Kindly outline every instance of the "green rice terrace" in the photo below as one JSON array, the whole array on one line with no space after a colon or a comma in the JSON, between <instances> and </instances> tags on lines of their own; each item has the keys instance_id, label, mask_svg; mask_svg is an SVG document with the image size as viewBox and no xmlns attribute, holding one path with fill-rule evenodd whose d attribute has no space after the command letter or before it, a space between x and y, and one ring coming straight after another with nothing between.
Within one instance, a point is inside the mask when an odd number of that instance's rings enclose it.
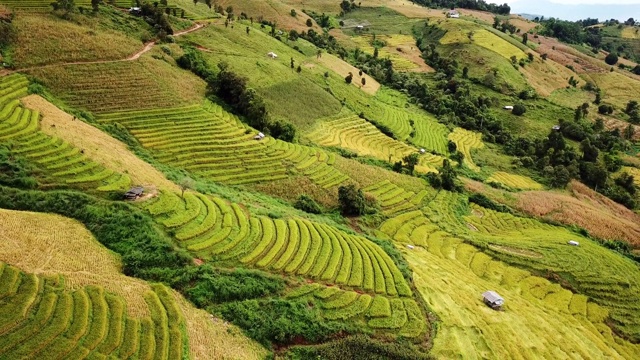
<instances>
[{"instance_id":1,"label":"green rice terrace","mask_svg":"<svg viewBox=\"0 0 640 360\"><path fill-rule=\"evenodd\" d=\"M274 0L164 1L0 0L0 359L280 359L284 360L481 359L638 359L640 352L640 141L640 74L633 47L637 23L525 19L501 5L466 1L471 8L449 12L461 2L379 0L364 2Z\"/></svg>"}]
</instances>

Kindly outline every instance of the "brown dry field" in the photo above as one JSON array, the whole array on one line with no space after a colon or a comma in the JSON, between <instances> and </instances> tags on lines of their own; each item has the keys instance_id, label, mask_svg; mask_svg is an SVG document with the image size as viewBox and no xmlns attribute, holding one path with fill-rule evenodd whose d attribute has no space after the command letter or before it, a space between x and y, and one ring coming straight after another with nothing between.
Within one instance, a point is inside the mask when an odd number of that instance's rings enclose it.
<instances>
[{"instance_id":1,"label":"brown dry field","mask_svg":"<svg viewBox=\"0 0 640 360\"><path fill-rule=\"evenodd\" d=\"M146 291L152 291L147 282L122 275L122 266L118 255L104 248L82 224L74 220L57 215L12 211L0 209L0 260L32 273L46 275L62 275L66 277L65 285L70 291L89 285L101 286L111 292L121 296L126 300L129 315L135 317L149 317L150 313L143 296Z\"/></svg>"},{"instance_id":2,"label":"brown dry field","mask_svg":"<svg viewBox=\"0 0 640 360\"><path fill-rule=\"evenodd\" d=\"M80 120L74 120L73 116L64 112L43 98L37 95L30 95L20 100L27 108L39 111L42 116L41 125L42 131L52 136L62 139L80 149L84 150L84 154L93 160L114 171L127 174L132 180L133 184L157 187L163 189L178 191L178 186L171 182L159 171L133 154L125 144L96 128Z\"/></svg>"},{"instance_id":3,"label":"brown dry field","mask_svg":"<svg viewBox=\"0 0 640 360\"><path fill-rule=\"evenodd\" d=\"M489 24L493 24L495 15L488 12L467 9L463 9L459 8L461 9L456 9L460 14L461 16L465 16L477 19Z\"/></svg>"},{"instance_id":4,"label":"brown dry field","mask_svg":"<svg viewBox=\"0 0 640 360\"><path fill-rule=\"evenodd\" d=\"M465 185L468 190L485 194L494 200L512 207L528 215L561 223L567 225L574 225L584 228L591 234L602 239L612 240L619 239L627 242L635 248L640 248L640 215L609 199L595 192L577 181L572 181L565 191L528 191L516 193L509 193L502 190L495 189L478 182L470 180L465 180Z\"/></svg>"},{"instance_id":5,"label":"brown dry field","mask_svg":"<svg viewBox=\"0 0 640 360\"><path fill-rule=\"evenodd\" d=\"M516 15L511 15L509 19L510 24L511 23L523 32L528 32L536 27L538 25L534 22L526 19L520 16ZM493 24L493 19L492 22Z\"/></svg>"},{"instance_id":6,"label":"brown dry field","mask_svg":"<svg viewBox=\"0 0 640 360\"><path fill-rule=\"evenodd\" d=\"M570 65L574 67L578 73L595 72L605 72L609 71L609 67L603 62L582 53L558 41L557 39L541 36L537 37L529 40L540 44L536 50L540 54L547 54L548 58L564 66L566 65Z\"/></svg>"},{"instance_id":7,"label":"brown dry field","mask_svg":"<svg viewBox=\"0 0 640 360\"><path fill-rule=\"evenodd\" d=\"M603 118L606 130L618 129L622 133L631 123L603 115L597 113L596 117ZM634 129L634 133L631 139L635 141L640 141L640 125L631 125Z\"/></svg>"},{"instance_id":8,"label":"brown dry field","mask_svg":"<svg viewBox=\"0 0 640 360\"><path fill-rule=\"evenodd\" d=\"M431 73L436 71L433 68L426 64L423 58L421 52L415 45L415 43L408 43L406 44L402 44L394 47L390 46L385 47L386 51L404 58L417 66L417 67L408 71L412 72Z\"/></svg>"},{"instance_id":9,"label":"brown dry field","mask_svg":"<svg viewBox=\"0 0 640 360\"><path fill-rule=\"evenodd\" d=\"M565 88L568 83L568 79L573 75L572 71L554 61L547 59L549 60L544 61L537 57L533 62L524 67L520 67L520 71L524 74L528 82L536 91L540 95L545 97L550 95L554 90Z\"/></svg>"},{"instance_id":10,"label":"brown dry field","mask_svg":"<svg viewBox=\"0 0 640 360\"><path fill-rule=\"evenodd\" d=\"M189 348L191 359L248 360L254 360L265 359L269 352L257 343L247 338L240 329L221 319L217 318L203 310L196 308L192 305L176 291L172 291L175 300L182 311L187 324L187 332L189 339Z\"/></svg>"},{"instance_id":11,"label":"brown dry field","mask_svg":"<svg viewBox=\"0 0 640 360\"><path fill-rule=\"evenodd\" d=\"M286 30L294 29L297 31L308 31L309 29L305 22L311 17L303 13L304 6L301 6L303 2L298 1L294 1L289 4L285 1L244 0L219 0L215 3L221 5L225 8L232 5L235 13L239 14L244 11L249 17L253 17L255 21L261 16L266 20L273 21L277 21L277 26ZM316 31L323 31L314 21L312 28ZM295 8L297 16L293 17L290 13ZM334 8L339 8L339 2L333 2Z\"/></svg>"},{"instance_id":12,"label":"brown dry field","mask_svg":"<svg viewBox=\"0 0 640 360\"><path fill-rule=\"evenodd\" d=\"M123 275L119 256L102 246L82 224L74 220L57 215L14 211L0 209L0 260L28 272L43 275L61 275L65 277L65 287L70 291L89 285L102 286L108 291L124 298L129 316L139 318L151 316L143 294L148 291L153 291L147 283L141 280ZM172 291L173 295L185 317L191 358L196 359L263 359L267 353L261 346L242 335L240 330L202 310L197 309L176 292Z\"/></svg>"},{"instance_id":13,"label":"brown dry field","mask_svg":"<svg viewBox=\"0 0 640 360\"><path fill-rule=\"evenodd\" d=\"M374 79L366 74L362 76L366 79L366 83L363 87L361 83L361 78L359 75L359 69L339 58L333 55L324 52L317 62L330 69L343 77L347 76L350 71L353 75L354 79L351 84L359 88L370 95L375 95L381 85Z\"/></svg>"}]
</instances>

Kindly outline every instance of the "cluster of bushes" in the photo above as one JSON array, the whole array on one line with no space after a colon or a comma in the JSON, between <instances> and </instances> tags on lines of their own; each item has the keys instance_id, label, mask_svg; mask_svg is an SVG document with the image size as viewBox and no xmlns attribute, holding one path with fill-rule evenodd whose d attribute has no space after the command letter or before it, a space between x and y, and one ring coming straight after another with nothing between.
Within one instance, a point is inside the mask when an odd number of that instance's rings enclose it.
<instances>
[{"instance_id":1,"label":"cluster of bushes","mask_svg":"<svg viewBox=\"0 0 640 360\"><path fill-rule=\"evenodd\" d=\"M495 202L484 195L479 193L475 193L470 195L468 199L469 203L474 203L482 207L496 211L511 214L512 210L509 207L502 204L495 203Z\"/></svg>"},{"instance_id":2,"label":"cluster of bushes","mask_svg":"<svg viewBox=\"0 0 640 360\"><path fill-rule=\"evenodd\" d=\"M14 17L14 13L9 13L5 15L0 13L0 50L2 50L16 41L17 37L17 31L12 21Z\"/></svg>"},{"instance_id":3,"label":"cluster of bushes","mask_svg":"<svg viewBox=\"0 0 640 360\"><path fill-rule=\"evenodd\" d=\"M547 179L549 185L555 187L564 187L572 179L578 179L597 191L632 209L637 208L636 190L633 184L633 177L623 174L614 179L612 175L620 170L622 163L616 153L626 147L619 130L605 131L601 120L592 125L580 119L572 122L560 121L560 131L552 130L546 138L533 140L526 138L516 138L504 147L509 154L519 157L520 164L537 171ZM580 152L568 144L564 137L580 142Z\"/></svg>"},{"instance_id":4,"label":"cluster of bushes","mask_svg":"<svg viewBox=\"0 0 640 360\"><path fill-rule=\"evenodd\" d=\"M0 185L4 185L13 187L31 189L35 188L38 184L36 179L33 175L34 168L24 159L14 154L12 154L7 145L0 145Z\"/></svg>"},{"instance_id":5,"label":"cluster of bushes","mask_svg":"<svg viewBox=\"0 0 640 360\"><path fill-rule=\"evenodd\" d=\"M346 334L359 332L355 326L340 322L323 320L318 307L312 300L262 299L252 299L243 301L226 303L216 307L214 311L238 326L244 329L247 335L269 348L272 343L279 344L288 344L300 339L300 337L309 342L321 342L326 340L338 333Z\"/></svg>"},{"instance_id":6,"label":"cluster of bushes","mask_svg":"<svg viewBox=\"0 0 640 360\"><path fill-rule=\"evenodd\" d=\"M247 84L248 80L234 72L229 68L228 64L223 62L219 63L217 73L211 68L201 53L196 49L189 47L184 49L184 54L177 60L178 66L191 71L206 81L209 94L225 102L235 113L243 116L245 121L252 127L269 134L275 138L290 142L295 141L297 130L293 124L280 120L272 120L262 99L254 89L249 88Z\"/></svg>"},{"instance_id":7,"label":"cluster of bushes","mask_svg":"<svg viewBox=\"0 0 640 360\"><path fill-rule=\"evenodd\" d=\"M314 199L304 194L299 196L294 205L295 208L308 213L315 214L322 214L322 208L316 203Z\"/></svg>"},{"instance_id":8,"label":"cluster of bushes","mask_svg":"<svg viewBox=\"0 0 640 360\"><path fill-rule=\"evenodd\" d=\"M351 360L385 360L389 359L404 360L428 360L433 358L418 351L413 344L407 341L397 341L393 343L386 343L361 335L356 335L321 345L309 347L293 347L287 355L287 359L294 360L319 359L334 360L350 359Z\"/></svg>"},{"instance_id":9,"label":"cluster of bushes","mask_svg":"<svg viewBox=\"0 0 640 360\"><path fill-rule=\"evenodd\" d=\"M442 167L437 174L432 172L427 173L424 177L431 186L437 189L444 189L450 191L461 191L462 187L457 180L457 172L453 167L448 159L444 159Z\"/></svg>"}]
</instances>

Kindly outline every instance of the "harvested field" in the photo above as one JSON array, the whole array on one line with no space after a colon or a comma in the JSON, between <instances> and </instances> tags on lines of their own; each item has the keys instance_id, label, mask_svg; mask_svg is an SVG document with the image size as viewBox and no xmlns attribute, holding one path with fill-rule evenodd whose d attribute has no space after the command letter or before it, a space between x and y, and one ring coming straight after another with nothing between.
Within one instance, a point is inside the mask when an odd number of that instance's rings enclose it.
<instances>
[{"instance_id":1,"label":"harvested field","mask_svg":"<svg viewBox=\"0 0 640 360\"><path fill-rule=\"evenodd\" d=\"M321 57L316 60L329 69L335 72L345 78L350 72L355 77L351 84L356 87L371 95L375 95L380 87L379 83L368 75L363 73L362 79L363 77L367 83L363 86L361 82L361 78L359 75L359 69L358 69L345 61L333 55L324 52Z\"/></svg>"},{"instance_id":2,"label":"harvested field","mask_svg":"<svg viewBox=\"0 0 640 360\"><path fill-rule=\"evenodd\" d=\"M589 73L585 75L591 79L602 91L602 97L604 102L611 103L619 109L624 109L627 103L632 100L638 100L638 94L640 94L640 81L637 81L621 73L614 71L615 72L597 73Z\"/></svg>"},{"instance_id":3,"label":"harvested field","mask_svg":"<svg viewBox=\"0 0 640 360\"><path fill-rule=\"evenodd\" d=\"M524 67L520 67L520 70L525 76L530 85L535 89L538 94L544 97L550 96L556 90L561 91L566 88L568 84L568 80L574 73L566 67L559 64L554 61L548 60L544 61L537 57L536 57L533 62L528 64Z\"/></svg>"},{"instance_id":4,"label":"harvested field","mask_svg":"<svg viewBox=\"0 0 640 360\"><path fill-rule=\"evenodd\" d=\"M31 95L20 99L27 108L39 111L42 116L41 123L42 131L47 134L61 139L84 151L85 155L109 169L128 174L134 184L151 185L165 189L171 189L177 191L178 187L170 181L159 171L133 154L125 144L94 127L66 113L38 95Z\"/></svg>"},{"instance_id":5,"label":"harvested field","mask_svg":"<svg viewBox=\"0 0 640 360\"><path fill-rule=\"evenodd\" d=\"M211 359L224 360L228 359L241 360L257 360L264 359L268 354L267 350L254 341L246 337L239 328L221 319L215 317L203 310L196 308L177 292L171 291L172 296L182 312L187 326L186 332L189 338L189 353L192 359Z\"/></svg>"},{"instance_id":6,"label":"harvested field","mask_svg":"<svg viewBox=\"0 0 640 360\"><path fill-rule=\"evenodd\" d=\"M121 273L122 266L118 255L104 248L83 225L74 220L56 215L26 212L0 210L0 260L26 271L43 275L62 275L66 277L65 287L69 290L76 290L88 285L103 286L108 290L123 297L127 302L127 309L130 316L140 317L149 316L149 310L144 301L143 294L151 289L146 282L126 276Z\"/></svg>"},{"instance_id":7,"label":"harvested field","mask_svg":"<svg viewBox=\"0 0 640 360\"><path fill-rule=\"evenodd\" d=\"M623 135L625 131L630 124L634 130L633 135L631 139L635 141L640 141L640 125L634 125L622 120L598 114L598 118L603 118L605 127L608 130L618 129Z\"/></svg>"},{"instance_id":8,"label":"harvested field","mask_svg":"<svg viewBox=\"0 0 640 360\"><path fill-rule=\"evenodd\" d=\"M540 54L547 54L549 59L554 61L563 66L570 65L574 67L578 73L595 72L603 73L609 71L609 67L604 62L588 56L569 46L560 42L557 39L541 36L537 38L529 40L540 44L535 50Z\"/></svg>"}]
</instances>

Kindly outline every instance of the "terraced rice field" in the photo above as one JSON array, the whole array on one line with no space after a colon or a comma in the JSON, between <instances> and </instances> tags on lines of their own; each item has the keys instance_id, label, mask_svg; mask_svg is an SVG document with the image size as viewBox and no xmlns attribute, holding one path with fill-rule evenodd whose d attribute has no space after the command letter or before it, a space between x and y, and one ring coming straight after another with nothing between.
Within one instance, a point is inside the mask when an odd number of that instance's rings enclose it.
<instances>
[{"instance_id":1,"label":"terraced rice field","mask_svg":"<svg viewBox=\"0 0 640 360\"><path fill-rule=\"evenodd\" d=\"M36 164L44 170L54 185L91 187L103 191L122 190L130 185L130 180L128 176L117 173L93 161L84 155L83 151L57 138L49 136L40 130L40 116L38 112L21 107L18 99L26 95L28 82L26 78L20 75L11 75L0 78L0 141L12 143L11 149L15 154L23 156Z\"/></svg>"},{"instance_id":2,"label":"terraced rice field","mask_svg":"<svg viewBox=\"0 0 640 360\"><path fill-rule=\"evenodd\" d=\"M474 206L471 214L461 223L432 210L456 202L454 198L444 196L439 200L434 200L421 210L409 209L382 224L380 230L399 243L415 245L415 249L404 250L405 256L414 270L414 280L421 294L443 322L434 343L433 354L438 357L489 358L501 358L524 352L542 358L564 358L575 352L583 358L600 358L609 355L615 358L627 358L638 351L638 346L613 338L613 331L603 322L607 317L623 324L622 328L632 335L638 327L635 319L638 288L638 269L628 260L565 230L531 220L494 212ZM576 278L570 284L578 290L570 291L557 284L495 259L497 258L531 269L570 274ZM481 293L490 289L496 290L506 298L506 311L496 312L482 304ZM555 337L549 338L548 328L559 329L564 338L575 338L566 347L558 348ZM489 246L486 254L458 237L454 232ZM569 239L578 239L581 243L579 250L566 244ZM604 295L605 289L616 289L615 297ZM624 280L618 274L634 274ZM457 211L449 208L442 213Z\"/></svg>"},{"instance_id":3,"label":"terraced rice field","mask_svg":"<svg viewBox=\"0 0 640 360\"><path fill-rule=\"evenodd\" d=\"M246 265L276 272L302 276L333 284L359 288L374 293L396 296L411 296L411 291L399 270L388 255L378 246L362 237L345 233L327 225L296 218L274 220L267 217L250 217L238 204L230 204L219 198L187 192L182 199L174 193L164 193L152 203L146 205L146 209L161 224L174 234L179 244L203 259L232 259Z\"/></svg>"},{"instance_id":4,"label":"terraced rice field","mask_svg":"<svg viewBox=\"0 0 640 360\"><path fill-rule=\"evenodd\" d=\"M473 42L478 45L493 51L497 53L506 59L510 59L513 55L518 59L523 59L527 57L525 53L517 47L502 39L496 35L486 30L480 30L473 33Z\"/></svg>"},{"instance_id":5,"label":"terraced rice field","mask_svg":"<svg viewBox=\"0 0 640 360\"><path fill-rule=\"evenodd\" d=\"M48 11L52 9L51 4L50 6L51 1L47 0L0 0L0 4L6 5L12 8L19 9L24 9L42 11ZM131 1L127 0L115 0L114 2L116 6L125 8L129 8L131 5ZM76 6L82 6L88 9L91 7L91 0L75 0Z\"/></svg>"},{"instance_id":6,"label":"terraced rice field","mask_svg":"<svg viewBox=\"0 0 640 360\"><path fill-rule=\"evenodd\" d=\"M68 66L57 66L28 70L29 74L37 78L66 103L78 109L85 109L95 113L102 113L113 112L131 109L159 108L199 103L205 90L204 82L195 77L187 76L180 72L173 66L164 61L155 59L146 54L137 60L98 64L87 64Z\"/></svg>"},{"instance_id":7,"label":"terraced rice field","mask_svg":"<svg viewBox=\"0 0 640 360\"><path fill-rule=\"evenodd\" d=\"M557 274L569 274L566 279L572 287L609 311L609 318L615 322L618 331L634 338L639 337L640 321L640 270L632 261L589 240L567 230L542 223L532 219L522 218L474 206L472 215L464 219L477 230L473 236L474 241L492 244L500 247L491 252L494 256L514 264L538 271L551 271ZM567 245L568 240L577 240L581 245L577 248Z\"/></svg>"},{"instance_id":8,"label":"terraced rice field","mask_svg":"<svg viewBox=\"0 0 640 360\"><path fill-rule=\"evenodd\" d=\"M512 174L504 172L494 172L485 182L494 182L502 185L512 189L525 190L534 190L541 189L544 187L530 178L524 176Z\"/></svg>"},{"instance_id":9,"label":"terraced rice field","mask_svg":"<svg viewBox=\"0 0 640 360\"><path fill-rule=\"evenodd\" d=\"M480 169L473 161L471 153L473 149L476 149L484 147L484 144L481 139L481 134L473 132L460 128L456 128L453 132L449 134L449 139L454 142L457 146L457 150L463 153L464 157L463 163L473 171L480 171Z\"/></svg>"},{"instance_id":10,"label":"terraced rice field","mask_svg":"<svg viewBox=\"0 0 640 360\"><path fill-rule=\"evenodd\" d=\"M291 174L300 174L308 177L315 183L325 188L330 188L347 181L349 177L332 167L336 155L317 149L289 143L267 137L262 140L254 140L257 131L245 127L238 118L228 113L216 105L210 103L206 109L200 106L190 106L180 108L122 112L102 115L99 120L104 123L121 123L138 139L143 146L153 151L157 160L176 167L182 168L211 180L233 185L271 181L288 178Z\"/></svg>"},{"instance_id":11,"label":"terraced rice field","mask_svg":"<svg viewBox=\"0 0 640 360\"><path fill-rule=\"evenodd\" d=\"M372 194L378 201L385 215L392 216L395 214L420 208L424 200L428 197L429 193L428 191L424 189L419 191L417 194L411 191L407 191L387 180L362 189L367 193Z\"/></svg>"},{"instance_id":12,"label":"terraced rice field","mask_svg":"<svg viewBox=\"0 0 640 360\"><path fill-rule=\"evenodd\" d=\"M314 131L307 136L318 145L327 146L339 147L351 150L362 156L371 156L382 160L394 162L403 160L402 158L412 153L417 153L418 149L412 147L402 142L392 139L381 132L373 125L367 121L354 115L345 118L341 118L320 122ZM441 166L443 158L439 156L426 153L421 155L419 164L416 168L417 171L422 172L436 171L436 167Z\"/></svg>"},{"instance_id":13,"label":"terraced rice field","mask_svg":"<svg viewBox=\"0 0 640 360\"><path fill-rule=\"evenodd\" d=\"M337 320L366 323L368 327L376 331L391 332L409 339L417 338L426 334L426 317L422 312L415 300L408 298L390 298L380 295L359 294L353 291L345 291L335 287L327 287L314 283L293 290L287 297L292 298L314 298L319 303L324 317L328 320Z\"/></svg>"},{"instance_id":14,"label":"terraced rice field","mask_svg":"<svg viewBox=\"0 0 640 360\"><path fill-rule=\"evenodd\" d=\"M0 301L0 357L16 359L20 358L45 359L99 357L114 356L118 358L173 359L181 358L188 345L188 338L183 335L185 320L169 290L161 285L152 285L153 290L143 294L150 311L150 317L134 318L127 316L123 299L107 292L102 287L90 286L74 291L63 291L64 278L53 276L44 277L26 273L5 263L0 263L1 272Z\"/></svg>"},{"instance_id":15,"label":"terraced rice field","mask_svg":"<svg viewBox=\"0 0 640 360\"><path fill-rule=\"evenodd\" d=\"M34 339L15 346L12 355L32 349L35 355L17 358L45 359L78 358L65 354L67 350L86 353L88 330L94 331L93 340L102 335L102 343L91 352L90 358L105 355L117 358L143 358L140 348L152 358L182 359L187 350L192 359L209 358L262 359L267 351L243 336L237 335L238 329L222 322L213 322L210 313L196 309L180 295L159 285L155 285L122 274L122 265L119 256L103 247L84 226L74 220L57 215L5 210L0 210L0 280L0 322L9 320L10 306L23 306L7 297L6 289L20 289L20 281L38 279L40 285L49 280L55 280L53 295L58 295L59 312L63 311L61 300L71 295L72 301L67 307L72 319L70 325L62 318L51 317L40 333L34 330ZM36 296L29 310L21 315L32 315L39 304ZM15 326L22 326L33 320L16 318ZM157 339L168 339L168 354L161 348L165 347ZM16 358L7 354L0 350L0 358ZM164 322L168 326L169 338L164 334ZM58 335L53 331L56 325L63 332ZM139 334L149 328L151 334ZM8 329L3 327L3 339ZM47 287L38 286L41 292ZM32 345L37 340L43 343ZM55 325L58 318L62 323ZM158 306L158 298L162 307Z\"/></svg>"},{"instance_id":16,"label":"terraced rice field","mask_svg":"<svg viewBox=\"0 0 640 360\"><path fill-rule=\"evenodd\" d=\"M403 212L398 212L380 226L380 230L398 242L430 248L435 243L439 249L446 242L460 242L462 237L472 244L477 244L486 248L486 259L497 259L516 266L538 272L558 275L553 276L575 292L587 297L605 311L605 315L615 324L616 331L632 338L637 338L640 321L640 271L632 261L566 229L542 223L536 220L493 211L474 205L469 209L462 196L442 191L435 199L431 199L422 209L408 208ZM480 263L474 265L472 258L462 254L455 255L466 256L465 264L487 270L486 264ZM574 247L567 244L570 239L580 241L580 247Z\"/></svg>"},{"instance_id":17,"label":"terraced rice field","mask_svg":"<svg viewBox=\"0 0 640 360\"><path fill-rule=\"evenodd\" d=\"M521 357L553 359L576 358L605 358L624 359L634 358L640 348L617 338L603 322L607 311L589 301L586 296L572 293L545 279L533 276L527 272L491 259L483 253L457 239L445 239L431 242L425 249L420 247L405 251L405 257L414 270L414 280L420 293L442 322L437 334L431 354L437 358L508 358ZM483 304L481 294L487 290L495 290L506 299L505 311L494 311Z\"/></svg>"}]
</instances>

